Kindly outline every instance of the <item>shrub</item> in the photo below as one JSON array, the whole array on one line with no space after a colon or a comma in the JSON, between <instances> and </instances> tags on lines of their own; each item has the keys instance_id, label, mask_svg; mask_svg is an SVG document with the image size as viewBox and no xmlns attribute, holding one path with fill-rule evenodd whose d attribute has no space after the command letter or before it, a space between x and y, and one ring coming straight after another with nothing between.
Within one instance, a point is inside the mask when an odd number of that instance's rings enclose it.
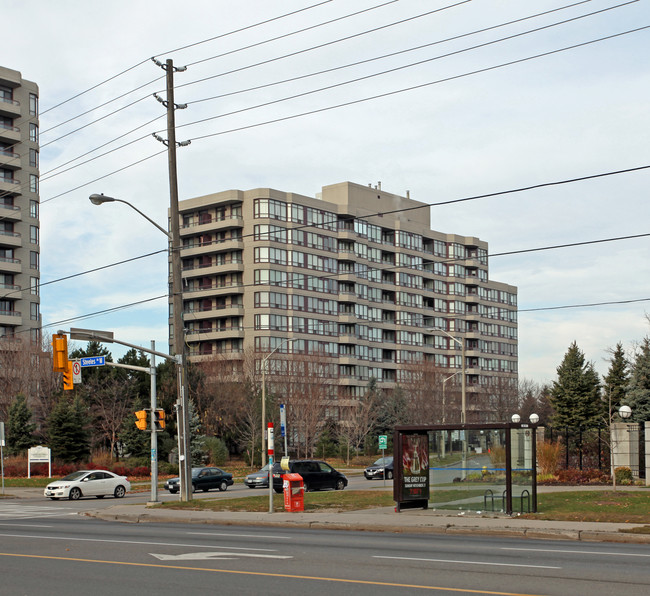
<instances>
[{"instance_id":1,"label":"shrub","mask_svg":"<svg viewBox=\"0 0 650 596\"><path fill-rule=\"evenodd\" d=\"M563 454L563 446L558 442L553 443L549 441L543 441L537 443L537 461L540 474L545 475L552 475L557 471L559 462Z\"/></svg>"},{"instance_id":2,"label":"shrub","mask_svg":"<svg viewBox=\"0 0 650 596\"><path fill-rule=\"evenodd\" d=\"M210 463L217 466L223 466L227 462L229 454L225 442L219 438L215 437L206 437L204 444L205 449L207 450Z\"/></svg>"},{"instance_id":3,"label":"shrub","mask_svg":"<svg viewBox=\"0 0 650 596\"><path fill-rule=\"evenodd\" d=\"M490 449L490 460L493 467L502 467L505 463L506 459L505 446L495 446Z\"/></svg>"},{"instance_id":4,"label":"shrub","mask_svg":"<svg viewBox=\"0 0 650 596\"><path fill-rule=\"evenodd\" d=\"M616 483L620 485L629 485L633 484L633 477L631 469L628 467L617 467L614 471L615 475Z\"/></svg>"},{"instance_id":5,"label":"shrub","mask_svg":"<svg viewBox=\"0 0 650 596\"><path fill-rule=\"evenodd\" d=\"M610 484L610 478L608 474L600 470L589 470L569 469L567 470L559 470L556 475L557 481L563 484L572 484L576 485L589 484Z\"/></svg>"}]
</instances>

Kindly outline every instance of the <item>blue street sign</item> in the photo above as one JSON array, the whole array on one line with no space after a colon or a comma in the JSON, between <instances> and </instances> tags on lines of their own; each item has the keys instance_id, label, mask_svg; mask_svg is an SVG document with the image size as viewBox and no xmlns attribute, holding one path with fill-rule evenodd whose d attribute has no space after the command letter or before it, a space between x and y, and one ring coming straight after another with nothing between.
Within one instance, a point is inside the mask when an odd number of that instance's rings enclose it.
<instances>
[{"instance_id":1,"label":"blue street sign","mask_svg":"<svg viewBox=\"0 0 650 596\"><path fill-rule=\"evenodd\" d=\"M105 356L97 356L95 357L91 357L81 358L80 361L81 367L100 366L105 365Z\"/></svg>"},{"instance_id":2,"label":"blue street sign","mask_svg":"<svg viewBox=\"0 0 650 596\"><path fill-rule=\"evenodd\" d=\"M280 408L281 426L280 425L281 431L281 436L285 438L286 424L286 413L285 406L284 404L280 404Z\"/></svg>"}]
</instances>

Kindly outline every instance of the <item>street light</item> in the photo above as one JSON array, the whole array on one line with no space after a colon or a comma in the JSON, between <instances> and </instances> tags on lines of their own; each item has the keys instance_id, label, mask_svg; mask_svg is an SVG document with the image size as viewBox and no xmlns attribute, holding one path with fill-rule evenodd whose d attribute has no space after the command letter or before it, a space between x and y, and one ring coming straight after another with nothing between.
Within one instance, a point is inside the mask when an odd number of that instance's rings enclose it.
<instances>
[{"instance_id":1,"label":"street light","mask_svg":"<svg viewBox=\"0 0 650 596\"><path fill-rule=\"evenodd\" d=\"M451 334L444 330L439 328L430 328L427 330L436 331L440 331L446 335L459 345L460 345L462 353L461 370L462 375L461 384L461 424L466 424L466 355L465 342L459 340Z\"/></svg>"},{"instance_id":2,"label":"street light","mask_svg":"<svg viewBox=\"0 0 650 596\"><path fill-rule=\"evenodd\" d=\"M267 448L266 450L265 432L267 431L266 422L266 384L265 379L267 362L274 353L285 344L296 340L293 338L286 338L265 357L261 360L262 372L262 430L261 434L262 448L262 466L266 460ZM268 463L269 467L268 472L269 494L269 513L273 513L273 458L269 455Z\"/></svg>"},{"instance_id":3,"label":"street light","mask_svg":"<svg viewBox=\"0 0 650 596\"><path fill-rule=\"evenodd\" d=\"M178 417L179 445L179 472L181 488L180 501L189 501L191 497L191 458L189 422L189 408L186 387L186 381L184 351L181 282L180 235L177 204L175 210L171 209L171 233L166 230L128 201L100 194L93 194L88 198L93 204L98 206L108 202L118 202L129 206L162 232L168 239L172 273L172 299L173 321L174 349L178 371L178 403L181 412Z\"/></svg>"},{"instance_id":4,"label":"street light","mask_svg":"<svg viewBox=\"0 0 650 596\"><path fill-rule=\"evenodd\" d=\"M611 407L611 392L609 392L609 436L610 458L610 469L613 485L613 490L616 491L616 469L614 460L615 452L615 447L617 447L618 439L617 434L613 427L614 417L616 413L612 412ZM622 420L626 420L632 416L632 409L626 405L622 405L618 410L618 415Z\"/></svg>"}]
</instances>

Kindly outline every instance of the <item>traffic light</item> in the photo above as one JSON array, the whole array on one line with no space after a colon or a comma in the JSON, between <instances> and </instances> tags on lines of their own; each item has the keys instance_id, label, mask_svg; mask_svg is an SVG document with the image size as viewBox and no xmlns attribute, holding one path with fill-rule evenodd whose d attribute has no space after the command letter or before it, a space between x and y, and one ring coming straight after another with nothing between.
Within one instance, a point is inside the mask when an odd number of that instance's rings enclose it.
<instances>
[{"instance_id":1,"label":"traffic light","mask_svg":"<svg viewBox=\"0 0 650 596\"><path fill-rule=\"evenodd\" d=\"M63 374L63 390L73 390L74 388L73 376L72 365L72 361L67 361L67 367Z\"/></svg>"},{"instance_id":2,"label":"traffic light","mask_svg":"<svg viewBox=\"0 0 650 596\"><path fill-rule=\"evenodd\" d=\"M136 425L138 429L143 430L147 430L148 426L148 419L147 421L148 414L147 410L141 410L135 412L136 419Z\"/></svg>"},{"instance_id":3,"label":"traffic light","mask_svg":"<svg viewBox=\"0 0 650 596\"><path fill-rule=\"evenodd\" d=\"M156 431L160 431L164 430L165 426L165 411L162 409L158 409L154 411L154 417L155 427Z\"/></svg>"},{"instance_id":4,"label":"traffic light","mask_svg":"<svg viewBox=\"0 0 650 596\"><path fill-rule=\"evenodd\" d=\"M67 338L66 334L55 334L52 336L53 358L53 371L66 373L68 369L68 361Z\"/></svg>"}]
</instances>

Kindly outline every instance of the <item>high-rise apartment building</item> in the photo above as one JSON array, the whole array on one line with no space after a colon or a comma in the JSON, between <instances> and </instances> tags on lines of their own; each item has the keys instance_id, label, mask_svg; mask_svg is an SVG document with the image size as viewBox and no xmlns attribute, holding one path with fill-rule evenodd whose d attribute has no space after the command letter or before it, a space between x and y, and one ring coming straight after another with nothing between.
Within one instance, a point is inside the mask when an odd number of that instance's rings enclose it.
<instances>
[{"instance_id":1,"label":"high-rise apartment building","mask_svg":"<svg viewBox=\"0 0 650 596\"><path fill-rule=\"evenodd\" d=\"M39 288L40 271L39 206L39 144L38 89L37 84L23 79L20 72L0 66L0 338L24 338L39 343L41 324Z\"/></svg>"},{"instance_id":2,"label":"high-rise apartment building","mask_svg":"<svg viewBox=\"0 0 650 596\"><path fill-rule=\"evenodd\" d=\"M487 417L472 395L493 384L517 385L517 288L489 279L487 243L478 239L433 231L430 225L430 206L374 187L345 182L324 187L316 198L269 189L229 190L180 202L184 323L191 361L200 362L215 358L241 359L246 351L259 355L259 361L271 353L298 355L313 354L328 365L339 403L363 395L373 377L381 388L390 390L408 381L416 367L425 363L447 377L465 371L468 395L467 422Z\"/></svg>"}]
</instances>

